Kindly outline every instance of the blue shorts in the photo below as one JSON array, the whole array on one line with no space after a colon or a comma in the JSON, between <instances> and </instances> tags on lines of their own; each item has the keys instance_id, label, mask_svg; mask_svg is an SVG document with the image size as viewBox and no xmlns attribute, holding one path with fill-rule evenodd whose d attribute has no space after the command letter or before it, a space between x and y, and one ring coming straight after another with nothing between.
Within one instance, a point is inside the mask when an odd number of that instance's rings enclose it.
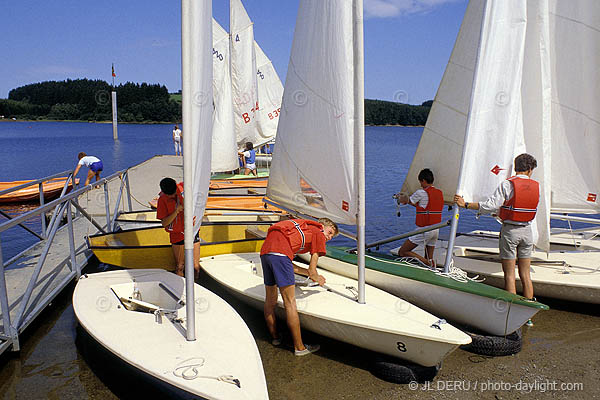
<instances>
[{"instance_id":1,"label":"blue shorts","mask_svg":"<svg viewBox=\"0 0 600 400\"><path fill-rule=\"evenodd\" d=\"M262 265L264 284L267 286L272 286L276 285L280 287L290 286L295 284L294 266L292 262L288 257L283 255L266 254L260 256Z\"/></svg>"},{"instance_id":2,"label":"blue shorts","mask_svg":"<svg viewBox=\"0 0 600 400\"><path fill-rule=\"evenodd\" d=\"M94 172L99 172L103 170L103 166L102 161L97 161L99 162L95 162L90 165L90 170Z\"/></svg>"}]
</instances>

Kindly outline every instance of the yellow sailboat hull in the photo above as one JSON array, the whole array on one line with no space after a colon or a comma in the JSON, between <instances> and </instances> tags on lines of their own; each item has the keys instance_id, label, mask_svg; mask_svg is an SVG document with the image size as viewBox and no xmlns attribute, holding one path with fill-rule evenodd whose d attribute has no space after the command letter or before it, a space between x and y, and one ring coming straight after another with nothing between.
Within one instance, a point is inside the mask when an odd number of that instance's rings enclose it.
<instances>
[{"instance_id":1,"label":"yellow sailboat hull","mask_svg":"<svg viewBox=\"0 0 600 400\"><path fill-rule=\"evenodd\" d=\"M95 235L87 237L89 247L101 263L134 269L147 268L160 268L170 270L175 270L175 261L168 234L162 226L123 231L106 234ZM260 251L270 224L258 225L238 224L228 223L226 224L202 225L200 232L201 243L200 250L200 256L205 257L223 254Z\"/></svg>"}]
</instances>

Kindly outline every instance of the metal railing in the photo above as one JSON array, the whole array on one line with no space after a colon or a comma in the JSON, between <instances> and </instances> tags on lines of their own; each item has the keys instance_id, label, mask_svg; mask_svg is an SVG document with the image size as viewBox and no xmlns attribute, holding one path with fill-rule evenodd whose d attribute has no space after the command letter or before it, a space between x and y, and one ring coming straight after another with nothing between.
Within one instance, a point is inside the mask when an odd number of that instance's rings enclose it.
<instances>
[{"instance_id":1,"label":"metal railing","mask_svg":"<svg viewBox=\"0 0 600 400\"><path fill-rule=\"evenodd\" d=\"M73 279L78 278L87 260L80 266L77 262L77 252L85 250L85 243L77 249L74 234L74 219L85 218L97 229L104 233L113 231L123 196L123 189L127 190L126 196L128 210L132 212L131 194L128 176L129 169L125 169L84 187L76 188L71 170L56 174L5 190L0 191L0 195L38 184L40 189L40 206L15 217L2 213L8 220L0 223L0 234L13 227L21 227L41 240L4 262L0 243L0 308L3 326L0 335L0 353L11 347L14 352L19 350L19 335L33 320ZM19 292L14 301L14 307L18 306L15 316L11 318L10 300L6 277L6 267L18 260L40 243L44 243L24 293ZM37 293L32 302L32 295L36 287L41 284L39 277L56 235L65 225L68 230L69 253L52 271L51 276L43 282L42 293ZM98 222L82 207L78 203L78 197L101 185L104 189L104 199L106 206L106 221L105 225ZM44 204L43 182L69 174L59 198ZM108 183L117 178L121 180L116 203L112 216L110 210ZM39 216L41 220L41 235L23 224ZM68 274L61 279L58 285L51 287L66 265L69 269ZM46 224L46 212L54 211L50 221ZM68 194L69 181L73 182L73 190ZM62 223L66 213L66 223ZM77 213L74 218L73 208Z\"/></svg>"}]
</instances>

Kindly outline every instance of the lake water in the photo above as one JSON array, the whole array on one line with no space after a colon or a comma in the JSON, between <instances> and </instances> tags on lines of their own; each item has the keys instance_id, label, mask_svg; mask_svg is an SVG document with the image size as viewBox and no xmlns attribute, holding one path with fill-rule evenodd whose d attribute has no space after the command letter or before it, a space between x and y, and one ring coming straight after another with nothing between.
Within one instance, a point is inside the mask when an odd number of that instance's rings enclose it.
<instances>
[{"instance_id":1,"label":"lake water","mask_svg":"<svg viewBox=\"0 0 600 400\"><path fill-rule=\"evenodd\" d=\"M139 388L127 388L128 376L120 377L84 358L75 344L77 338L76 321L71 304L71 286L41 316L22 337L22 351L18 354L5 354L0 359L0 398L13 399L140 398ZM600 366L594 347L600 345L598 312L595 307L553 301L551 311L538 314L535 328L526 336L523 352L507 358L486 358L474 356L461 350L451 353L436 381L445 382L492 379L513 382L518 380L559 379L586 383L584 392L571 393L577 398L593 398L600 388L597 379ZM80 150L102 158L105 168L103 176L134 165L158 154L173 154L171 125L120 125L118 142L112 140L112 126L108 124L45 122L0 122L0 181L35 179L73 168ZM261 312L250 309L229 296L213 283L206 286L223 297L238 310L254 334L262 357L272 399L303 399L326 398L365 399L419 398L423 395L404 386L383 382L370 374L364 360L368 356L363 350L306 332L307 342L318 341L323 349L316 355L297 361L288 349L277 349L270 345ZM399 218L392 195L400 190L423 128L405 127L366 127L366 165L367 241L373 241L411 230L414 220L414 208L402 208ZM5 260L34 242L32 235L16 228L1 234L3 256ZM500 225L488 218L476 219L474 212L461 215L460 230L495 229ZM437 390L434 398L482 398L482 393ZM483 394L485 398L513 398L521 393L496 391ZM22 213L27 207L1 207L12 214ZM39 231L39 221L32 221L29 226ZM385 245L381 250L387 250L401 243ZM348 239L336 238L339 243Z\"/></svg>"}]
</instances>

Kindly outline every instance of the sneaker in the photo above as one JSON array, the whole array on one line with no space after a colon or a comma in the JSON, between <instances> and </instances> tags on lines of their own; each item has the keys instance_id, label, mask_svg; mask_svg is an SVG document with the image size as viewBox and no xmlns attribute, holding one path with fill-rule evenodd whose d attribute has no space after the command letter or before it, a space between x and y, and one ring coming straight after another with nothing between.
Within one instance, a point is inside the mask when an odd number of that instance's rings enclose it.
<instances>
[{"instance_id":1,"label":"sneaker","mask_svg":"<svg viewBox=\"0 0 600 400\"><path fill-rule=\"evenodd\" d=\"M282 342L281 338L273 338L271 342L272 345L275 346L280 346Z\"/></svg>"},{"instance_id":2,"label":"sneaker","mask_svg":"<svg viewBox=\"0 0 600 400\"><path fill-rule=\"evenodd\" d=\"M533 327L534 325L534 324L530 318L525 324L528 327Z\"/></svg>"},{"instance_id":3,"label":"sneaker","mask_svg":"<svg viewBox=\"0 0 600 400\"><path fill-rule=\"evenodd\" d=\"M320 349L320 345L316 344L314 345L305 345L305 349L303 350L295 350L295 353L294 351L295 356L302 356L310 354L315 352L319 350Z\"/></svg>"}]
</instances>

